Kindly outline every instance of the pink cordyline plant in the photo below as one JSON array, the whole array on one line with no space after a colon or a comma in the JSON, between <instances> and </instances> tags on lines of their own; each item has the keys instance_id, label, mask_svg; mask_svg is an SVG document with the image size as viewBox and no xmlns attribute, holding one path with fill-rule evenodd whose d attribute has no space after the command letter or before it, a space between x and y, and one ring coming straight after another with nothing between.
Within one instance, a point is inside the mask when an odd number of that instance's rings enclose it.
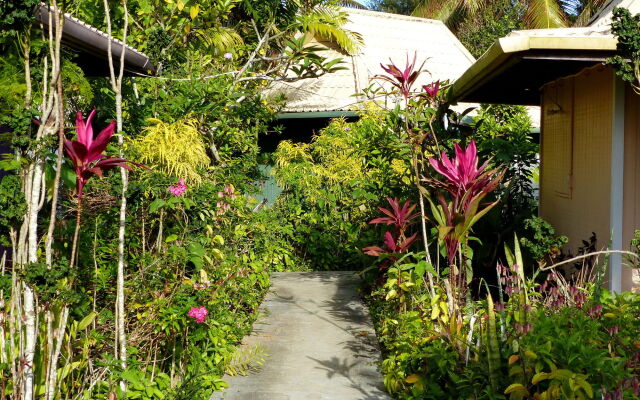
<instances>
[{"instance_id":1,"label":"pink cordyline plant","mask_svg":"<svg viewBox=\"0 0 640 400\"><path fill-rule=\"evenodd\" d=\"M440 221L440 239L445 242L449 263L453 263L460 243L466 238L470 229L477 220L489 211L497 202L491 203L480 210L480 203L484 197L497 188L505 172L495 169L491 170L487 169L488 161L479 166L479 162L475 142L472 140L465 150L455 143L455 157L451 160L443 151L439 159L429 157L429 162L436 171L444 176L445 180L431 179L424 179L429 183L450 193L452 200L448 203L442 194L438 193L438 200L441 207L441 214L436 219Z\"/></svg>"},{"instance_id":2,"label":"pink cordyline plant","mask_svg":"<svg viewBox=\"0 0 640 400\"><path fill-rule=\"evenodd\" d=\"M385 65L381 64L380 65L387 75L377 75L376 78L389 82L392 85L401 93L405 100L410 97L413 85L421 73L425 62L422 63L419 68L415 69L417 54L414 54L413 61L409 61L408 54L407 57L405 66L402 70L390 60L390 64Z\"/></svg>"},{"instance_id":3,"label":"pink cordyline plant","mask_svg":"<svg viewBox=\"0 0 640 400\"><path fill-rule=\"evenodd\" d=\"M381 212L387 216L383 217L379 217L370 221L369 224L381 224L392 225L395 229L397 234L399 234L405 230L412 220L418 217L420 213L413 213L417 205L411 205L411 201L406 201L402 208L397 198L393 198L388 197L387 200L391 206L391 210L381 207L377 207Z\"/></svg>"},{"instance_id":4,"label":"pink cordyline plant","mask_svg":"<svg viewBox=\"0 0 640 400\"><path fill-rule=\"evenodd\" d=\"M71 264L75 263L76 258L81 218L81 209L84 187L89 179L95 175L102 177L104 171L118 167L131 170L130 164L138 166L143 166L121 158L110 158L103 153L115 131L115 121L113 121L94 138L92 124L92 120L95 115L96 111L95 108L90 114L85 122L81 112L77 112L76 123L77 140L72 140L64 139L64 152L74 165L74 170L76 177L76 194L78 201L78 205L76 213L76 225L71 252Z\"/></svg>"},{"instance_id":5,"label":"pink cordyline plant","mask_svg":"<svg viewBox=\"0 0 640 400\"><path fill-rule=\"evenodd\" d=\"M465 205L468 205L473 198L480 193L488 193L494 190L499 184L503 174L496 170L487 170L488 160L480 166L475 142L472 140L464 150L456 143L454 146L455 158L451 159L442 151L440 159L433 158L429 158L429 162L434 169L446 178L446 181L434 180L429 180L436 185L448 191L453 196L460 199L464 196Z\"/></svg>"},{"instance_id":6,"label":"pink cordyline plant","mask_svg":"<svg viewBox=\"0 0 640 400\"><path fill-rule=\"evenodd\" d=\"M121 158L110 158L103 153L115 131L115 121L110 122L108 126L101 131L98 136L94 140L92 125L92 120L96 112L95 108L89 115L85 123L82 114L78 111L76 121L77 140L64 139L64 151L74 165L74 169L76 176L76 194L81 201L83 194L83 189L88 180L94 175L101 177L103 176L104 171L118 167L131 170L130 164L139 165Z\"/></svg>"},{"instance_id":7,"label":"pink cordyline plant","mask_svg":"<svg viewBox=\"0 0 640 400\"><path fill-rule=\"evenodd\" d=\"M169 189L170 193L177 197L182 195L186 192L187 188L184 178L180 178L178 182L178 183L175 184L169 187Z\"/></svg>"},{"instance_id":8,"label":"pink cordyline plant","mask_svg":"<svg viewBox=\"0 0 640 400\"><path fill-rule=\"evenodd\" d=\"M386 216L376 218L369 222L371 224L382 224L394 226L395 236L389 231L385 232L383 240L386 249L378 246L370 246L362 249L366 254L377 257L383 254L395 254L407 252L417 237L417 232L406 238L406 230L415 222L411 222L420 214L413 212L417 206L411 205L410 201L405 202L402 207L397 199L387 198L387 200L391 206L391 210L382 207L378 207L381 212ZM381 269L387 268L391 263L395 262L396 257L391 257L381 264Z\"/></svg>"},{"instance_id":9,"label":"pink cordyline plant","mask_svg":"<svg viewBox=\"0 0 640 400\"><path fill-rule=\"evenodd\" d=\"M203 323L205 321L207 314L208 316L208 311L206 307L202 306L198 307L193 307L189 310L188 315L189 317L194 318L195 322L199 323Z\"/></svg>"},{"instance_id":10,"label":"pink cordyline plant","mask_svg":"<svg viewBox=\"0 0 640 400\"><path fill-rule=\"evenodd\" d=\"M440 88L440 82L439 80L427 85L423 85L422 88L425 94L430 98L434 99L438 95Z\"/></svg>"}]
</instances>

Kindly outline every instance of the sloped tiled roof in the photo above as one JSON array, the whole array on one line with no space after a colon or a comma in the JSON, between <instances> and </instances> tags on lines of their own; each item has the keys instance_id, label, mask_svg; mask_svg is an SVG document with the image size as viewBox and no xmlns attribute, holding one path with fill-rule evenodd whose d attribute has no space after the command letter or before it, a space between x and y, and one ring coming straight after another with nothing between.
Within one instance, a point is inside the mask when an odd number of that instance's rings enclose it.
<instances>
[{"instance_id":1,"label":"sloped tiled roof","mask_svg":"<svg viewBox=\"0 0 640 400\"><path fill-rule=\"evenodd\" d=\"M275 83L269 90L270 94L284 93L288 100L284 112L318 112L350 110L360 100L353 96L371 84L382 85L380 80L371 81L375 76L383 73L380 63L388 64L390 59L397 65L403 67L407 57L412 58L417 53L418 66L425 60L424 68L429 72L421 75L415 87L430 83L436 80L455 80L475 61L473 57L444 24L440 21L372 11L344 8L349 15L349 21L344 27L362 35L364 43L359 53L353 56L346 55L333 43L321 42L329 49L320 53L330 59L343 57L347 69L316 78L287 83Z\"/></svg>"},{"instance_id":2,"label":"sloped tiled roof","mask_svg":"<svg viewBox=\"0 0 640 400\"><path fill-rule=\"evenodd\" d=\"M632 15L640 13L640 1L636 0L610 0L598 13L593 16L590 22L589 26L596 27L609 27L612 21L613 13L613 9L617 7L626 8L630 11Z\"/></svg>"},{"instance_id":3,"label":"sloped tiled roof","mask_svg":"<svg viewBox=\"0 0 640 400\"><path fill-rule=\"evenodd\" d=\"M106 59L107 57L108 42L111 41L111 51L115 62L117 63L124 47L125 51L125 71L131 72L142 73L155 72L155 68L150 61L147 55L130 46L125 44L120 40L92 26L68 13L65 13L62 40L67 45L77 50L99 58ZM35 14L37 19L46 26L52 21L55 21L54 14L62 12L55 7L44 3L40 3L36 9Z\"/></svg>"}]
</instances>

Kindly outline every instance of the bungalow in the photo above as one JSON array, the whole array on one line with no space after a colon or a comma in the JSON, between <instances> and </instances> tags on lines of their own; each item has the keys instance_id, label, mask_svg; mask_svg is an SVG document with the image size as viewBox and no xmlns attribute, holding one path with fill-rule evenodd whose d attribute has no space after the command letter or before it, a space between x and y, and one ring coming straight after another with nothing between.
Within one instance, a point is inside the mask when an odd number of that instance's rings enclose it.
<instances>
[{"instance_id":1,"label":"bungalow","mask_svg":"<svg viewBox=\"0 0 640 400\"><path fill-rule=\"evenodd\" d=\"M342 58L345 69L319 77L291 82L276 82L267 91L268 96L285 95L286 105L279 115L278 124L284 127L284 134L278 139L309 140L313 131L326 126L331 118L341 117L356 118L355 107L365 99L356 96L372 84L378 88L383 84L380 80L372 80L375 76L384 73L379 64L392 61L402 68L408 57L411 61L416 56L418 67L425 60L424 70L415 85L416 89L437 80L455 80L476 60L441 21L353 8L342 8L349 16L344 28L360 34L364 42L357 54L348 55L331 41L320 38L314 38L311 43L327 48L319 53L328 59ZM265 151L273 151L276 144L268 137L260 146ZM459 109L464 110L469 105L459 104Z\"/></svg>"},{"instance_id":2,"label":"bungalow","mask_svg":"<svg viewBox=\"0 0 640 400\"><path fill-rule=\"evenodd\" d=\"M489 103L539 105L541 112L540 216L554 225L558 233L569 237L567 250L575 253L581 242L595 232L598 248L627 249L635 231L640 225L640 100L631 87L616 76L612 68L602 64L605 59L615 54L617 41L611 33L612 8L619 5L640 10L640 1L613 0L595 17L587 27L515 31L493 44L452 86L453 100ZM640 284L640 271L625 267L621 255L612 255L608 272L608 285L613 291L637 290Z\"/></svg>"}]
</instances>

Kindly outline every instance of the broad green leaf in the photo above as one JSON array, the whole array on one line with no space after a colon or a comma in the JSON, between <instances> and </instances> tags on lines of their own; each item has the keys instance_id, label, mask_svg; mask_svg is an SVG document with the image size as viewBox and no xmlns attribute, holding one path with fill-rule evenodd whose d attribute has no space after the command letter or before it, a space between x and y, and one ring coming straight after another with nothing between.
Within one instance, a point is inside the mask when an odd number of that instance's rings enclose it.
<instances>
[{"instance_id":1,"label":"broad green leaf","mask_svg":"<svg viewBox=\"0 0 640 400\"><path fill-rule=\"evenodd\" d=\"M149 208L149 212L152 213L156 212L159 209L165 206L166 204L166 202L162 199L156 199L150 204Z\"/></svg>"},{"instance_id":2,"label":"broad green leaf","mask_svg":"<svg viewBox=\"0 0 640 400\"><path fill-rule=\"evenodd\" d=\"M97 315L96 311L92 311L86 316L78 323L77 330L81 331L87 328L93 321Z\"/></svg>"},{"instance_id":3,"label":"broad green leaf","mask_svg":"<svg viewBox=\"0 0 640 400\"><path fill-rule=\"evenodd\" d=\"M505 391L504 390L504 394L521 393L526 393L528 394L526 387L521 384L517 383L514 383L507 387Z\"/></svg>"},{"instance_id":4,"label":"broad green leaf","mask_svg":"<svg viewBox=\"0 0 640 400\"><path fill-rule=\"evenodd\" d=\"M538 383L543 381L549 379L549 373L544 372L540 372L536 374L535 374L533 378L532 379L532 384L538 384Z\"/></svg>"}]
</instances>

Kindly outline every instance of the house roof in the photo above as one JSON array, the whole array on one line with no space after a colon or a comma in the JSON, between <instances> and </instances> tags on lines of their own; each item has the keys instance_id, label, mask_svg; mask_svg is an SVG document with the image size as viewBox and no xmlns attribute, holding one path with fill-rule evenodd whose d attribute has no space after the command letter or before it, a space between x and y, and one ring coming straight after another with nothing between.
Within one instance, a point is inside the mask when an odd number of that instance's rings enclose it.
<instances>
[{"instance_id":1,"label":"house roof","mask_svg":"<svg viewBox=\"0 0 640 400\"><path fill-rule=\"evenodd\" d=\"M617 39L611 34L609 26L591 26L582 28L563 28L515 31L495 42L453 85L452 96L453 100L493 103L532 105L539 105L539 89L545 84L559 78L572 75L585 68L601 63L607 58L615 54Z\"/></svg>"},{"instance_id":2,"label":"house roof","mask_svg":"<svg viewBox=\"0 0 640 400\"><path fill-rule=\"evenodd\" d=\"M539 104L539 90L543 85L559 78L572 75L585 68L601 63L616 53L617 39L611 34L611 24L614 7L628 8L632 14L640 13L640 0L609 0L601 10L593 16L588 27L546 29L514 31L494 43L453 85L452 94L454 100L527 105Z\"/></svg>"},{"instance_id":3,"label":"house roof","mask_svg":"<svg viewBox=\"0 0 640 400\"><path fill-rule=\"evenodd\" d=\"M79 52L76 61L89 76L100 76L108 74L108 65L104 62L107 58L108 50L108 42L111 41L111 48L114 64L118 65L124 47L125 51L125 64L124 69L127 74L136 73L146 73L155 72L155 68L150 61L148 56L130 46L100 30L76 18L65 12L65 17L62 40L64 44ZM53 22L53 13L58 12L55 7L41 3L36 10L36 17L43 25L48 26L50 18Z\"/></svg>"},{"instance_id":4,"label":"house roof","mask_svg":"<svg viewBox=\"0 0 640 400\"><path fill-rule=\"evenodd\" d=\"M609 27L612 21L613 13L613 8L620 7L628 9L634 15L640 12L640 1L636 0L609 0L601 10L592 17L590 21L589 26L596 27Z\"/></svg>"},{"instance_id":5,"label":"house roof","mask_svg":"<svg viewBox=\"0 0 640 400\"><path fill-rule=\"evenodd\" d=\"M388 64L390 59L402 68L408 56L411 60L416 53L419 66L425 60L424 68L429 72L422 73L414 87L430 83L436 80L452 80L458 77L474 62L474 58L441 21L358 9L343 8L349 15L349 21L344 28L360 33L365 43L358 54L350 56L341 51L335 44L328 42L321 42L327 49L320 54L329 59L342 58L346 69L319 77L288 83L279 82L272 85L269 90L270 95L282 93L288 98L284 113L326 113L351 110L360 100L354 96L371 84L382 85L380 80L371 81L375 76L383 73L380 63Z\"/></svg>"}]
</instances>

